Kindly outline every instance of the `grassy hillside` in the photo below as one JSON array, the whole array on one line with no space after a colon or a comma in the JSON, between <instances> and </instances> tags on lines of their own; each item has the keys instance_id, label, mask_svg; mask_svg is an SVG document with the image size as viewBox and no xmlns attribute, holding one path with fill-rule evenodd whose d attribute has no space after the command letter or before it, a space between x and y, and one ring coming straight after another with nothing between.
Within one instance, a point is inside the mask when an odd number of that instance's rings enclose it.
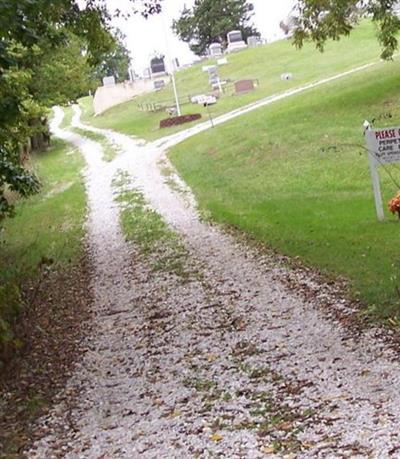
<instances>
[{"instance_id":1,"label":"grassy hillside","mask_svg":"<svg viewBox=\"0 0 400 459\"><path fill-rule=\"evenodd\" d=\"M0 370L1 368L1 354L3 347L18 342L12 331L12 327L24 304L21 294L21 287L28 281L37 277L42 263L54 262L53 268L67 265L81 256L82 250L83 225L86 212L86 201L83 181L80 174L84 164L83 159L78 151L58 140L53 140L53 145L48 151L34 154L30 165L37 173L42 182L41 192L27 200L23 200L16 204L16 217L6 220L0 229Z\"/></svg>"},{"instance_id":2,"label":"grassy hillside","mask_svg":"<svg viewBox=\"0 0 400 459\"><path fill-rule=\"evenodd\" d=\"M313 44L308 44L300 51L295 49L290 41L284 40L258 48L245 50L228 56L229 65L219 67L221 79L237 80L251 78L258 79L260 85L254 92L240 96L232 95L232 85L216 106L209 108L214 116L221 114L266 96L335 74L378 59L380 52L376 39L374 27L368 22L363 22L350 37L337 42L329 42L324 53L318 52ZM86 98L81 101L85 114L84 119L95 126L111 128L125 133L139 136L148 139L155 139L189 126L159 130L159 120L168 116L165 112L155 113L139 111L139 103L166 102L173 106L173 94L171 84L162 91L137 98L130 102L114 107L102 115L93 119L90 98ZM188 95L210 92L207 73L202 72L202 66L215 63L214 59L177 73L177 84L181 99L187 101ZM197 105L185 104L182 108L184 113L201 112L205 120L208 116L204 108ZM280 75L286 72L291 72L295 78L289 81L282 81Z\"/></svg>"},{"instance_id":3,"label":"grassy hillside","mask_svg":"<svg viewBox=\"0 0 400 459\"><path fill-rule=\"evenodd\" d=\"M316 266L328 274L346 276L350 281L352 294L369 304L368 311L381 317L400 317L400 298L397 289L400 285L399 239L400 222L388 213L386 222L378 223L376 219L367 159L361 127L363 120L376 118L376 125L400 125L400 63L381 63L369 70L256 111L190 139L173 149L170 156L174 164L195 193L202 209L206 210L215 220L241 229L283 253L299 257L307 264ZM398 190L398 186L381 170L384 200L388 200ZM400 183L400 167L395 165L389 170Z\"/></svg>"}]
</instances>

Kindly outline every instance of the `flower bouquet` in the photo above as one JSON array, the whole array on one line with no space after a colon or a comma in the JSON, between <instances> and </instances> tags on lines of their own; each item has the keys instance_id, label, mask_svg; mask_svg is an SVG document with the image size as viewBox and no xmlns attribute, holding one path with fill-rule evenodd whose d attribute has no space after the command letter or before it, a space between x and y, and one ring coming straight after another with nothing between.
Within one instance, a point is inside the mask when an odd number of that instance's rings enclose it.
<instances>
[{"instance_id":1,"label":"flower bouquet","mask_svg":"<svg viewBox=\"0 0 400 459\"><path fill-rule=\"evenodd\" d=\"M389 202L389 208L390 212L394 214L397 213L400 220L400 190Z\"/></svg>"}]
</instances>

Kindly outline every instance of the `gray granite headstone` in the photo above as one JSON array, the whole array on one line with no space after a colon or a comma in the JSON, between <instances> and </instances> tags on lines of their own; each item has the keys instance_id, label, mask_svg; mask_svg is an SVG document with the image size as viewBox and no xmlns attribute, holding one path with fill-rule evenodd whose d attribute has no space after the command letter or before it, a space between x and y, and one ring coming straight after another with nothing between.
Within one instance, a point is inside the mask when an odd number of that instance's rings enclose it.
<instances>
[{"instance_id":1,"label":"gray granite headstone","mask_svg":"<svg viewBox=\"0 0 400 459\"><path fill-rule=\"evenodd\" d=\"M154 74L165 73L166 71L165 63L164 61L164 57L154 57L150 62L151 73Z\"/></svg>"},{"instance_id":2,"label":"gray granite headstone","mask_svg":"<svg viewBox=\"0 0 400 459\"><path fill-rule=\"evenodd\" d=\"M223 53L222 45L219 43L212 43L209 47L209 55L212 57L218 57L222 55Z\"/></svg>"},{"instance_id":3,"label":"gray granite headstone","mask_svg":"<svg viewBox=\"0 0 400 459\"><path fill-rule=\"evenodd\" d=\"M241 80L236 82L235 83L235 93L239 95L242 94L249 92L254 90L254 81L252 80Z\"/></svg>"}]
</instances>

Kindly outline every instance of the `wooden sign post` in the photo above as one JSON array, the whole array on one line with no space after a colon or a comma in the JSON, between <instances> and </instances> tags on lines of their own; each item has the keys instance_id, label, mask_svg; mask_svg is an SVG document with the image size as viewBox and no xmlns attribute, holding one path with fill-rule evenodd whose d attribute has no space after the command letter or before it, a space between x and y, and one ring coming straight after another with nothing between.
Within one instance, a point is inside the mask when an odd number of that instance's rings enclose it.
<instances>
[{"instance_id":1,"label":"wooden sign post","mask_svg":"<svg viewBox=\"0 0 400 459\"><path fill-rule=\"evenodd\" d=\"M369 129L365 131L366 142L367 146L372 180L377 217L380 221L384 220L384 214L378 167L383 165L400 162L400 127L395 127L391 128Z\"/></svg>"}]
</instances>

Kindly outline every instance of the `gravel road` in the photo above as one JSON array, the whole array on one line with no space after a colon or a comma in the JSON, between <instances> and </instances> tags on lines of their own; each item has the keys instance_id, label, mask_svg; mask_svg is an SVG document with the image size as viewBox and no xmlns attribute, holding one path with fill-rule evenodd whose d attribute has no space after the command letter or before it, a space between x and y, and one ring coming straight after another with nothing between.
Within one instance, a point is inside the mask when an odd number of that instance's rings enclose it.
<instances>
[{"instance_id":1,"label":"gravel road","mask_svg":"<svg viewBox=\"0 0 400 459\"><path fill-rule=\"evenodd\" d=\"M104 164L100 145L79 135L58 129L63 113L56 109L52 130L59 136L81 148L87 161L86 182L89 202L88 243L96 269L92 280L95 293L94 319L96 334L87 340L87 352L51 413L39 422L37 428L44 435L26 455L31 458L265 458L400 458L400 369L397 355L378 337L379 331L371 329L355 335L321 308L329 295L332 308L344 315L353 313L345 301L331 293L330 288L301 273L297 275L298 288L289 287L287 280L292 275L271 256L262 255L216 227L200 220L193 196L175 173L165 178L160 169L171 168L161 142L146 145L136 139L109 131L101 131L123 151L113 162ZM126 242L119 227L119 212L111 182L117 171L126 171L133 179L133 186L178 234L187 251L183 277L167 270L153 270L151 261L160 255L156 252L143 259L135 246ZM299 285L309 284L314 293L306 298ZM76 108L73 126L99 131L82 125Z\"/></svg>"}]
</instances>

